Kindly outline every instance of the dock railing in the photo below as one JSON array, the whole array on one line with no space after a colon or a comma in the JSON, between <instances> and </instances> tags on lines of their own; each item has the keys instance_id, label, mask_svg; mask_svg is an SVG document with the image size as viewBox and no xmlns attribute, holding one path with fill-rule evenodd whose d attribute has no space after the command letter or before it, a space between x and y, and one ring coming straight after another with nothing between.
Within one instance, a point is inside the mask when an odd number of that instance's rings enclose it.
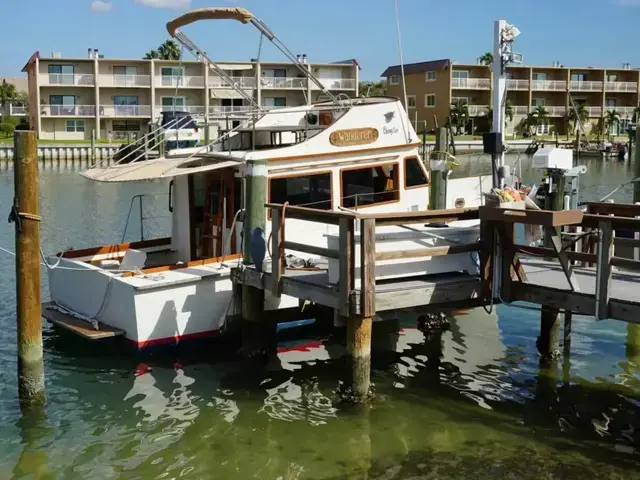
<instances>
[{"instance_id":1,"label":"dock railing","mask_svg":"<svg viewBox=\"0 0 640 480\"><path fill-rule=\"evenodd\" d=\"M376 252L376 227L437 223L442 224L460 220L478 219L478 208L462 208L442 210L390 213L365 214L353 211L325 211L301 207L266 204L271 214L271 266L270 279L263 285L275 296L286 294L315 301L338 310L341 316L353 314L365 317L372 317L376 311L376 264L384 261L430 257L471 252L479 252L483 249L481 243L457 244L416 249ZM286 250L338 260L339 266L339 281L337 285L325 285L311 284L303 279L286 276L285 255ZM286 239L285 219L295 219L338 227L339 249L327 248L293 242ZM356 290L356 244L355 239L357 223L360 239L360 286Z\"/></svg>"},{"instance_id":2,"label":"dock railing","mask_svg":"<svg viewBox=\"0 0 640 480\"><path fill-rule=\"evenodd\" d=\"M637 283L640 277L632 274L640 271L640 260L615 256L613 245L640 246L638 239L614 237L615 230L640 231L640 205L618 204L594 202L588 204L588 213L578 210L554 211L534 210L519 210L485 207L480 207L480 217L485 240L483 245L497 245L497 251L484 257L495 259L499 264L499 300L503 302L526 301L579 314L592 315L599 319L611 318L636 323L640 322L640 301L612 297L611 290L613 267L626 269L617 273L629 276L621 282ZM514 261L520 256L528 256L558 260L569 286L568 290L546 285L533 284L522 279ZM516 243L513 232L515 223L544 227L547 247L535 247ZM591 277L595 276L595 290L593 294L580 291L576 272ZM560 229L567 226L579 227L584 231L573 238L563 241ZM493 269L485 265L485 276L486 288L491 289ZM575 266L573 262L582 262L582 267ZM498 242L493 242L494 235L498 237Z\"/></svg>"}]
</instances>

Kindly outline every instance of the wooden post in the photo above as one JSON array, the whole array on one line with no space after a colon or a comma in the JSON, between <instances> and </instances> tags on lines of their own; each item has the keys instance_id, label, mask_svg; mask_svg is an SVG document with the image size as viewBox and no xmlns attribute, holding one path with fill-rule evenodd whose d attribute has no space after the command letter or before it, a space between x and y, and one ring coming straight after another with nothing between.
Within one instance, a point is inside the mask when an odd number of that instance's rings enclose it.
<instances>
[{"instance_id":1,"label":"wooden post","mask_svg":"<svg viewBox=\"0 0 640 480\"><path fill-rule=\"evenodd\" d=\"M164 133L160 132L156 135L156 142L158 149L160 159L161 157L162 159L165 155L165 142Z\"/></svg>"},{"instance_id":2,"label":"wooden post","mask_svg":"<svg viewBox=\"0 0 640 480\"><path fill-rule=\"evenodd\" d=\"M339 288L341 296L340 308L337 314L347 318L350 311L350 306L351 294L354 288L354 257L353 253L354 241L354 220L345 218L341 218L339 222L339 237L341 257L340 260L340 267Z\"/></svg>"},{"instance_id":3,"label":"wooden post","mask_svg":"<svg viewBox=\"0 0 640 480\"><path fill-rule=\"evenodd\" d=\"M95 165L96 159L96 133L95 129L93 129L91 135L91 157L92 165Z\"/></svg>"},{"instance_id":4,"label":"wooden post","mask_svg":"<svg viewBox=\"0 0 640 480\"><path fill-rule=\"evenodd\" d=\"M563 351L564 355L569 355L571 347L572 322L572 311L566 310L564 313L564 320L563 343Z\"/></svg>"},{"instance_id":5,"label":"wooden post","mask_svg":"<svg viewBox=\"0 0 640 480\"><path fill-rule=\"evenodd\" d=\"M246 189L246 202L243 223L243 264L250 265L257 263L255 266L258 271L262 271L264 257L266 250L266 239L264 235L266 227L266 212L265 208L267 179L267 168L264 160L247 160ZM272 324L264 320L264 292L258 288L243 284L242 295L243 352L248 356L252 356L258 353L264 353L266 342L271 340L267 330ZM263 245L253 245L253 234L257 230L262 232ZM261 253L262 258L253 258L253 253ZM277 256L277 251L271 253ZM273 232L275 236L279 232Z\"/></svg>"},{"instance_id":6,"label":"wooden post","mask_svg":"<svg viewBox=\"0 0 640 480\"><path fill-rule=\"evenodd\" d=\"M554 357L558 355L559 333L559 328L560 324L559 319L559 310L543 305L541 309L541 334L538 338L537 345L539 353L545 358Z\"/></svg>"},{"instance_id":7,"label":"wooden post","mask_svg":"<svg viewBox=\"0 0 640 480\"><path fill-rule=\"evenodd\" d=\"M447 128L441 127L436 130L436 139L435 148L429 163L430 169L429 210L446 209L447 181L448 173L445 166L446 164L447 156L444 152L448 152L447 132Z\"/></svg>"},{"instance_id":8,"label":"wooden post","mask_svg":"<svg viewBox=\"0 0 640 480\"><path fill-rule=\"evenodd\" d=\"M609 316L609 307L610 289L612 268L611 261L613 254L614 235L611 221L601 220L599 223L600 236L598 242L596 272L596 289L595 293L596 299L596 309L595 316L597 320L607 319Z\"/></svg>"},{"instance_id":9,"label":"wooden post","mask_svg":"<svg viewBox=\"0 0 640 480\"><path fill-rule=\"evenodd\" d=\"M280 296L280 282L283 268L282 267L281 246L283 245L284 239L282 233L281 213L279 209L275 208L271 208L271 220L272 224L271 233L272 231L271 237L272 243L271 247L272 257L272 269L271 276L272 282L271 291L272 295L279 298Z\"/></svg>"},{"instance_id":10,"label":"wooden post","mask_svg":"<svg viewBox=\"0 0 640 480\"><path fill-rule=\"evenodd\" d=\"M41 319L39 208L39 200L36 133L32 131L16 131L14 135L14 160L15 202L11 217L15 224L16 278L19 397L22 404L38 404L44 402L44 376Z\"/></svg>"}]
</instances>

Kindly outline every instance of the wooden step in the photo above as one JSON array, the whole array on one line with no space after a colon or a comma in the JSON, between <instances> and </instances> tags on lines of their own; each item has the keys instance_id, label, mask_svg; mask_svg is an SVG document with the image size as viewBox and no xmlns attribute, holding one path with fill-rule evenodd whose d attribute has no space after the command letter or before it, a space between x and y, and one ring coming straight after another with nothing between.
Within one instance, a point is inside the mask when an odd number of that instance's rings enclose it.
<instances>
[{"instance_id":1,"label":"wooden step","mask_svg":"<svg viewBox=\"0 0 640 480\"><path fill-rule=\"evenodd\" d=\"M95 330L91 323L55 309L52 302L42 303L42 314L45 319L56 326L63 328L84 338L90 340L98 340L120 336L125 334L124 330L112 328L98 321L99 330Z\"/></svg>"}]
</instances>

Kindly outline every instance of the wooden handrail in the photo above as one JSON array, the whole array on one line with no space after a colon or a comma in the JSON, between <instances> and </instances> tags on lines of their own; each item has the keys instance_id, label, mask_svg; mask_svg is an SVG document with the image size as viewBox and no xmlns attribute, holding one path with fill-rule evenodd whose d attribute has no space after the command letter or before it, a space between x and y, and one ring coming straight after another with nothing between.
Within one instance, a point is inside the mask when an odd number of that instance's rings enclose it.
<instances>
[{"instance_id":1,"label":"wooden handrail","mask_svg":"<svg viewBox=\"0 0 640 480\"><path fill-rule=\"evenodd\" d=\"M589 211L588 213L605 215L626 216L631 217L640 216L640 205L629 203L596 202L588 201L583 203L588 207Z\"/></svg>"},{"instance_id":2,"label":"wooden handrail","mask_svg":"<svg viewBox=\"0 0 640 480\"><path fill-rule=\"evenodd\" d=\"M482 248L482 244L478 242L469 244L442 246L408 250L384 252L380 252L376 253L375 258L376 261L381 261L405 259L450 255L462 253L479 252Z\"/></svg>"}]
</instances>

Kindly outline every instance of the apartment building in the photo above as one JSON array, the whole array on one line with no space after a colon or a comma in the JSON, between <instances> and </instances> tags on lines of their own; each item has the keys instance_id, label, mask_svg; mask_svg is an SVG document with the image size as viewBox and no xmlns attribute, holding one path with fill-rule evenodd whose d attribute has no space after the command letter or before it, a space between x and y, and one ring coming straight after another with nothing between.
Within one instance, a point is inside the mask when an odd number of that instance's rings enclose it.
<instances>
[{"instance_id":1,"label":"apartment building","mask_svg":"<svg viewBox=\"0 0 640 480\"><path fill-rule=\"evenodd\" d=\"M43 57L37 52L30 58L23 71L28 73L30 107L29 115L32 128L36 129L40 139L73 140L89 140L94 130L98 139L117 139L129 134L141 134L149 131L149 125L159 120L162 111L180 110L203 116L207 113L212 120L224 124L228 121L235 125L250 108L240 94L202 63L198 61L145 60L104 58L95 50L90 50L87 58L67 58L55 53L50 57ZM321 89L303 75L293 63L251 61L247 62L218 62L228 75L260 105L274 108L312 103L323 99ZM359 67L355 59L332 63L307 63L305 55L298 61L319 79L323 85L335 94L344 93L351 97L358 96Z\"/></svg>"},{"instance_id":2,"label":"apartment building","mask_svg":"<svg viewBox=\"0 0 640 480\"><path fill-rule=\"evenodd\" d=\"M546 108L549 119L538 127L538 132L566 134L569 128L568 113L572 103L584 105L589 117L584 128L588 131L601 124L607 111L615 110L620 115L620 123L615 128L614 134L625 130L639 104L640 70L631 68L630 64L623 64L621 68L565 67L554 61L553 66L510 66L506 67L507 85L507 98L512 106L513 120L508 122L506 130L508 134L521 128L527 115L540 105ZM435 127L434 115L440 125L444 125L453 104L461 100L467 104L469 118L465 129L466 133L481 133L489 130L489 107L492 102L492 74L489 66L478 64L458 64L448 58L404 65L408 110L411 121L417 120L420 131L425 120L429 130ZM386 78L389 95L404 98L400 65L387 67L381 76Z\"/></svg>"},{"instance_id":3,"label":"apartment building","mask_svg":"<svg viewBox=\"0 0 640 480\"><path fill-rule=\"evenodd\" d=\"M24 117L27 112L27 107L19 101L9 101L4 107L0 106L0 114L18 117ZM26 77L0 77L0 84L5 83L14 85L18 93L28 91L28 81Z\"/></svg>"}]
</instances>

